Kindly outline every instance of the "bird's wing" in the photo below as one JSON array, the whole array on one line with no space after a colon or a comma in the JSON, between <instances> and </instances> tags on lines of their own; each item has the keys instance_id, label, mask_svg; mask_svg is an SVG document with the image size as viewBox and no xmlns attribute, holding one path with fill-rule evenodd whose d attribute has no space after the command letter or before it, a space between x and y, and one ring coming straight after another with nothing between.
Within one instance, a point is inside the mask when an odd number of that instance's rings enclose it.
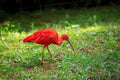
<instances>
[{"instance_id":1,"label":"bird's wing","mask_svg":"<svg viewBox=\"0 0 120 80\"><path fill-rule=\"evenodd\" d=\"M50 29L46 29L44 30L40 30L36 32L31 35L30 35L23 40L25 42L32 42L40 44L48 45L52 43L56 44L55 43L55 41L59 40L58 39L58 35L56 31Z\"/></svg>"},{"instance_id":2,"label":"bird's wing","mask_svg":"<svg viewBox=\"0 0 120 80\"><path fill-rule=\"evenodd\" d=\"M25 40L22 41L27 42L32 42L40 37L41 36L40 32L42 31L38 31L30 35L23 39Z\"/></svg>"}]
</instances>

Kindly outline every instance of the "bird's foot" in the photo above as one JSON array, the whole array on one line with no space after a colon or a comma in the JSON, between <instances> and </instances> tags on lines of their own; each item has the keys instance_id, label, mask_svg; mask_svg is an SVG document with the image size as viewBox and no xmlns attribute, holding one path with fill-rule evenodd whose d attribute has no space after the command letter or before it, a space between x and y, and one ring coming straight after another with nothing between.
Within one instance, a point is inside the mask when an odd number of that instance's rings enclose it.
<instances>
[{"instance_id":1,"label":"bird's foot","mask_svg":"<svg viewBox=\"0 0 120 80\"><path fill-rule=\"evenodd\" d=\"M57 59L53 56L50 58L54 61L57 61Z\"/></svg>"},{"instance_id":2,"label":"bird's foot","mask_svg":"<svg viewBox=\"0 0 120 80\"><path fill-rule=\"evenodd\" d=\"M47 63L47 61L43 60L40 62L43 64Z\"/></svg>"},{"instance_id":3,"label":"bird's foot","mask_svg":"<svg viewBox=\"0 0 120 80\"><path fill-rule=\"evenodd\" d=\"M51 59L54 59L54 56L51 56Z\"/></svg>"}]
</instances>

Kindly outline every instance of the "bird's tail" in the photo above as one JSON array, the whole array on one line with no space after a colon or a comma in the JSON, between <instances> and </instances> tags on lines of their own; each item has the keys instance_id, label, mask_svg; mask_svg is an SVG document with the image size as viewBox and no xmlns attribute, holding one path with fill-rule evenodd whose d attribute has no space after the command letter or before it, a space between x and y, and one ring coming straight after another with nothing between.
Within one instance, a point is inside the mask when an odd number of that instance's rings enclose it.
<instances>
[{"instance_id":1,"label":"bird's tail","mask_svg":"<svg viewBox=\"0 0 120 80\"><path fill-rule=\"evenodd\" d=\"M23 42L31 42L32 38L32 36L31 35L23 39Z\"/></svg>"}]
</instances>

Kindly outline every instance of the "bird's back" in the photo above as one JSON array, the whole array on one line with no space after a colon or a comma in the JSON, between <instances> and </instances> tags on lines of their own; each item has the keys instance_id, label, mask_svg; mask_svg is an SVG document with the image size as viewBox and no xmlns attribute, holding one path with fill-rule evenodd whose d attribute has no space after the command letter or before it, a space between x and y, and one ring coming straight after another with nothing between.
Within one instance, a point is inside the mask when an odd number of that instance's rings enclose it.
<instances>
[{"instance_id":1,"label":"bird's back","mask_svg":"<svg viewBox=\"0 0 120 80\"><path fill-rule=\"evenodd\" d=\"M54 45L58 39L58 35L56 31L52 29L47 29L49 28L41 30L40 30L30 35L23 40L25 42L33 42L38 44L42 44L46 46L53 43Z\"/></svg>"}]
</instances>

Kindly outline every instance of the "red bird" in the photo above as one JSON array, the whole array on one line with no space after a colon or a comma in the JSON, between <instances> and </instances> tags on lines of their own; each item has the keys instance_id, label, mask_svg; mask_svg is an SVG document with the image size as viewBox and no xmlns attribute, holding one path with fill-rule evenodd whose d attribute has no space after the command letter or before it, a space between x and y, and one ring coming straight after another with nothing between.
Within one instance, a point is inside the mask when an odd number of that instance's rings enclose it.
<instances>
[{"instance_id":1,"label":"red bird","mask_svg":"<svg viewBox=\"0 0 120 80\"><path fill-rule=\"evenodd\" d=\"M54 30L52 29L47 29L49 28L41 30L40 30L26 37L23 41L24 42L31 42L39 44L42 44L43 45L42 56L42 63L46 62L44 60L44 48L48 48L47 49L52 59L52 55L48 47L50 44L54 44L58 45L62 44L63 40L65 40L69 43L72 48L72 49L74 52L75 54L75 51L73 47L67 34L63 34L62 36L58 37L58 33Z\"/></svg>"}]
</instances>

